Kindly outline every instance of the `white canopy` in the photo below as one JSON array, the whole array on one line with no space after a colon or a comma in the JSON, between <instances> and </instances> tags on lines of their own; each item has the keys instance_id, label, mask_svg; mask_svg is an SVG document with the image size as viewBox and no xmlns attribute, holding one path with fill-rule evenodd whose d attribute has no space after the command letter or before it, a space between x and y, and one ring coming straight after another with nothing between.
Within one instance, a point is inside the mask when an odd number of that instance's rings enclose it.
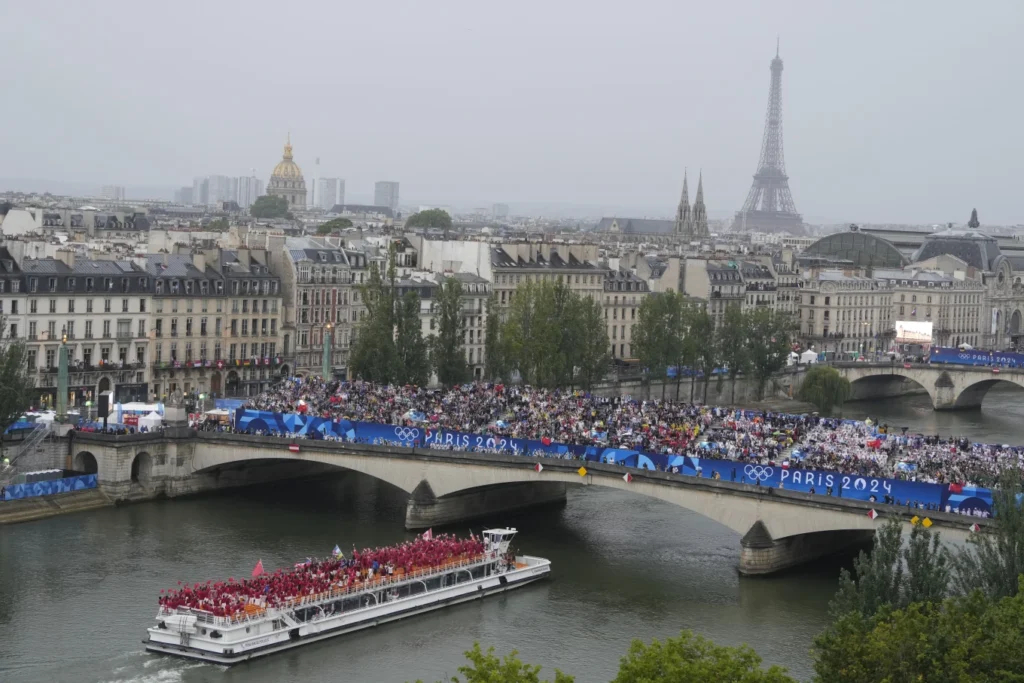
<instances>
[{"instance_id":1,"label":"white canopy","mask_svg":"<svg viewBox=\"0 0 1024 683\"><path fill-rule=\"evenodd\" d=\"M139 428L144 427L148 429L154 429L159 428L162 424L162 417L155 411L139 418L138 423Z\"/></svg>"},{"instance_id":2,"label":"white canopy","mask_svg":"<svg viewBox=\"0 0 1024 683\"><path fill-rule=\"evenodd\" d=\"M158 404L149 404L141 402L129 402L120 404L121 412L142 413L146 414L158 411Z\"/></svg>"},{"instance_id":3,"label":"white canopy","mask_svg":"<svg viewBox=\"0 0 1024 683\"><path fill-rule=\"evenodd\" d=\"M817 362L818 357L817 353L811 350L806 350L801 354L800 359L800 363L806 364L813 363Z\"/></svg>"}]
</instances>

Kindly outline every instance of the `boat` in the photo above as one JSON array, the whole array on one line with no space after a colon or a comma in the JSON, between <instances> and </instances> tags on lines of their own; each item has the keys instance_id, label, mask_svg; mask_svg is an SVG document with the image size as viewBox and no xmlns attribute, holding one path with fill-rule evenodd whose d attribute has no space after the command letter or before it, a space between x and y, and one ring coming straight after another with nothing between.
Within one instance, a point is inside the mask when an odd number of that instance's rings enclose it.
<instances>
[{"instance_id":1,"label":"boat","mask_svg":"<svg viewBox=\"0 0 1024 683\"><path fill-rule=\"evenodd\" d=\"M230 666L248 660L450 606L518 588L550 576L550 559L510 553L510 545L517 532L516 528L496 528L483 531L479 541L474 537L473 549L431 565L396 568L380 564L362 572L354 581L344 559L325 566L342 569L339 580L331 580L324 591L267 602L266 598L244 596L243 589L251 592L254 582L212 583L213 591L236 591L231 598L245 601L233 605L229 613L200 602L161 599L155 625L149 627L143 642L147 651ZM301 563L293 570L272 575L288 578L308 563ZM177 594L194 595L187 586ZM316 572L323 565L311 564ZM323 572L314 575L322 579Z\"/></svg>"}]
</instances>

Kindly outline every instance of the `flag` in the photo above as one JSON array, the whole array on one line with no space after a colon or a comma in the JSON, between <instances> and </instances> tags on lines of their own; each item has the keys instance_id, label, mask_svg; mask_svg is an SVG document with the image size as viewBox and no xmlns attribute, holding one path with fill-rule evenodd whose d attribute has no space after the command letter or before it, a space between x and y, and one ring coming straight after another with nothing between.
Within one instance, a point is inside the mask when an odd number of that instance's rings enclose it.
<instances>
[{"instance_id":1,"label":"flag","mask_svg":"<svg viewBox=\"0 0 1024 683\"><path fill-rule=\"evenodd\" d=\"M963 490L963 485L959 483L949 483L949 492L956 494L961 494Z\"/></svg>"},{"instance_id":2,"label":"flag","mask_svg":"<svg viewBox=\"0 0 1024 683\"><path fill-rule=\"evenodd\" d=\"M261 558L255 566L252 572L252 578L255 578L265 573Z\"/></svg>"},{"instance_id":3,"label":"flag","mask_svg":"<svg viewBox=\"0 0 1024 683\"><path fill-rule=\"evenodd\" d=\"M539 473L543 471L543 469L544 469L542 464L538 462L539 463L536 463L534 467L535 471Z\"/></svg>"},{"instance_id":4,"label":"flag","mask_svg":"<svg viewBox=\"0 0 1024 683\"><path fill-rule=\"evenodd\" d=\"M787 459L786 461L783 461L781 465L782 469L789 469L790 465L790 463Z\"/></svg>"},{"instance_id":5,"label":"flag","mask_svg":"<svg viewBox=\"0 0 1024 683\"><path fill-rule=\"evenodd\" d=\"M299 453L300 449L298 444L292 443L294 444L290 444L288 448L290 452L295 453Z\"/></svg>"},{"instance_id":6,"label":"flag","mask_svg":"<svg viewBox=\"0 0 1024 683\"><path fill-rule=\"evenodd\" d=\"M629 473L628 472L623 475L623 479L626 483L630 483L633 479L633 476Z\"/></svg>"},{"instance_id":7,"label":"flag","mask_svg":"<svg viewBox=\"0 0 1024 683\"><path fill-rule=\"evenodd\" d=\"M876 519L879 515L874 509L872 509L868 511L867 516L872 520Z\"/></svg>"},{"instance_id":8,"label":"flag","mask_svg":"<svg viewBox=\"0 0 1024 683\"><path fill-rule=\"evenodd\" d=\"M432 529L428 529L428 530L424 532L421 536L423 540L432 540L433 536L432 533Z\"/></svg>"},{"instance_id":9,"label":"flag","mask_svg":"<svg viewBox=\"0 0 1024 683\"><path fill-rule=\"evenodd\" d=\"M339 546L336 544L332 552L332 555L337 558L342 558L344 557L342 551L341 551Z\"/></svg>"},{"instance_id":10,"label":"flag","mask_svg":"<svg viewBox=\"0 0 1024 683\"><path fill-rule=\"evenodd\" d=\"M541 441L542 445L546 446L550 446L552 442L551 438L546 436L542 437Z\"/></svg>"},{"instance_id":11,"label":"flag","mask_svg":"<svg viewBox=\"0 0 1024 683\"><path fill-rule=\"evenodd\" d=\"M980 525L976 523L973 523L969 528L972 533L976 533L980 531L981 529Z\"/></svg>"}]
</instances>

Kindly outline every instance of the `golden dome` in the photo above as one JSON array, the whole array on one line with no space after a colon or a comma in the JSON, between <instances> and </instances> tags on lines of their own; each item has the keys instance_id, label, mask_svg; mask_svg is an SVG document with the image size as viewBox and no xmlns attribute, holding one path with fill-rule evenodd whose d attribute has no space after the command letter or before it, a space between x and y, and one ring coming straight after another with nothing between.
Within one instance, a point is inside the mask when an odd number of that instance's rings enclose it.
<instances>
[{"instance_id":1,"label":"golden dome","mask_svg":"<svg viewBox=\"0 0 1024 683\"><path fill-rule=\"evenodd\" d=\"M288 139L284 147L284 151L282 161L277 164L272 173L272 178L295 179L302 179L303 175L301 169L293 160L292 147L290 143L290 133Z\"/></svg>"}]
</instances>

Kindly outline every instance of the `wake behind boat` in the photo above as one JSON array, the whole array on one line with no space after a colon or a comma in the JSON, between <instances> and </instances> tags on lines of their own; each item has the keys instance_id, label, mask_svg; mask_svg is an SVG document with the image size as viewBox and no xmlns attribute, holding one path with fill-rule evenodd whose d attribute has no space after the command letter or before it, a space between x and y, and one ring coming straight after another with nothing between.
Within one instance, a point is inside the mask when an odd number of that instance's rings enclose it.
<instances>
[{"instance_id":1,"label":"wake behind boat","mask_svg":"<svg viewBox=\"0 0 1024 683\"><path fill-rule=\"evenodd\" d=\"M147 629L146 650L228 665L298 646L516 588L549 576L550 561L541 557L516 556L509 550L516 528L486 529L480 538L433 537L429 532L412 542L342 557L337 550L335 559L302 562L293 569L264 574L260 562L251 580L197 584L170 591L160 597L156 625Z\"/></svg>"}]
</instances>

